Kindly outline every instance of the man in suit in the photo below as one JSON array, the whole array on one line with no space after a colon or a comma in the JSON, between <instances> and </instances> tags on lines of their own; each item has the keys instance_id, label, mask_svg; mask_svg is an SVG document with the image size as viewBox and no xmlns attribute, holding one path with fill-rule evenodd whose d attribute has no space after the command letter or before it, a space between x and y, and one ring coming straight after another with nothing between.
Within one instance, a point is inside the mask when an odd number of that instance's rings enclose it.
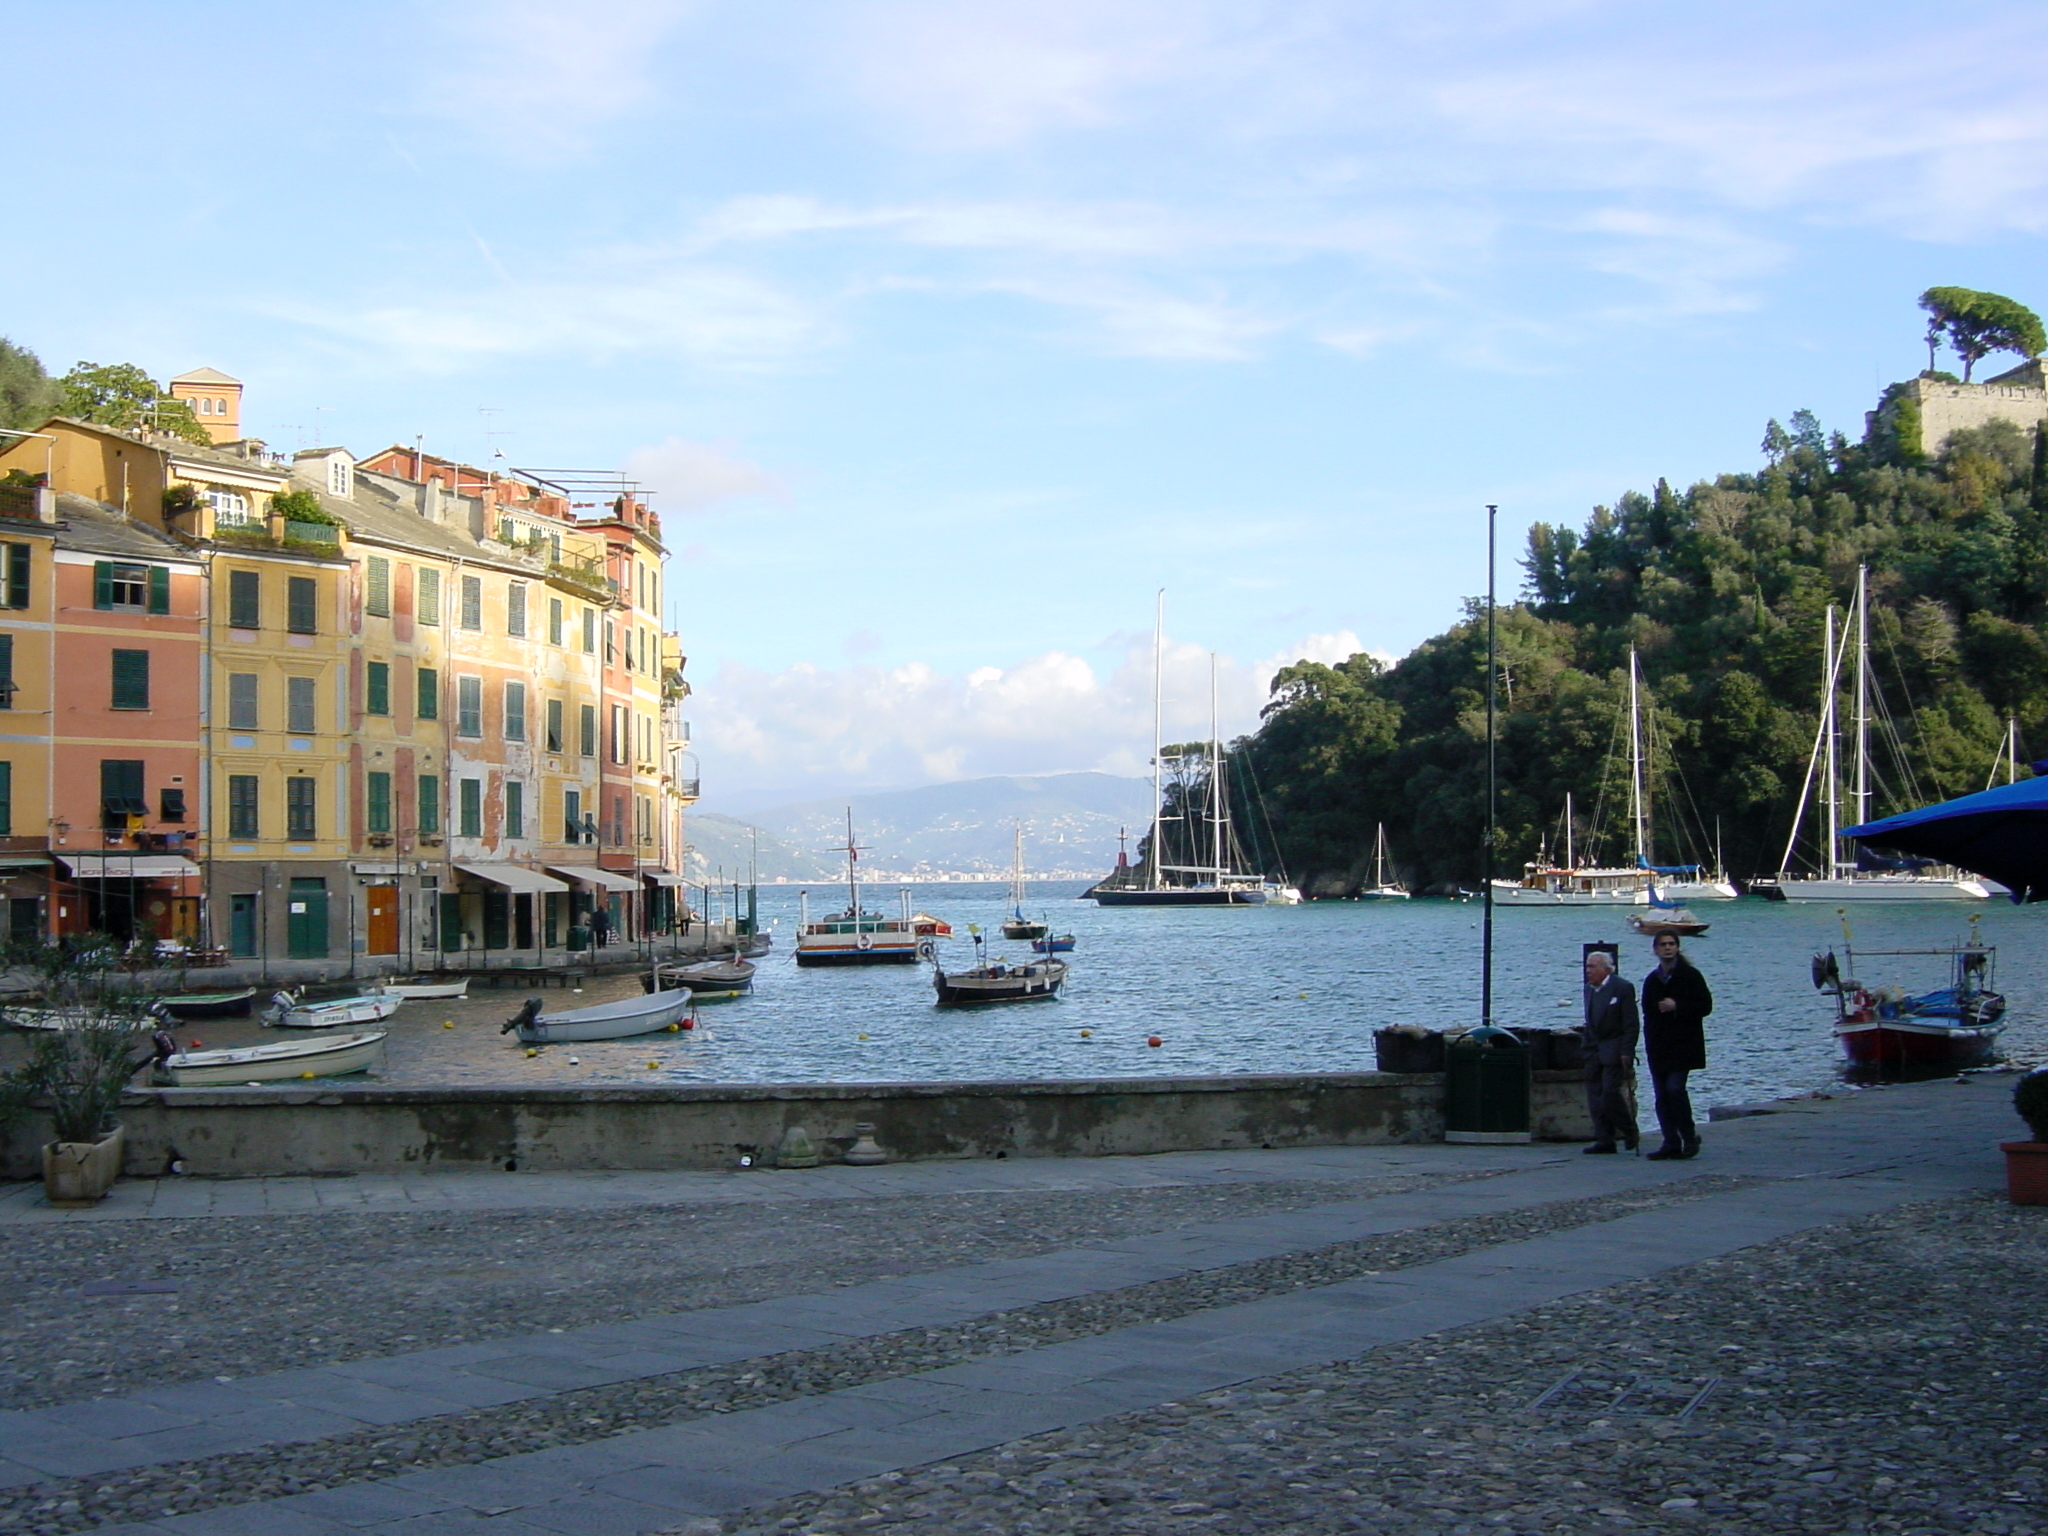
<instances>
[{"instance_id":1,"label":"man in suit","mask_svg":"<svg viewBox=\"0 0 2048 1536\"><path fill-rule=\"evenodd\" d=\"M1639 1143L1639 1133L1624 1099L1623 1088L1632 1070L1640 1023L1634 985L1616 974L1612 957L1603 950L1591 950L1585 955L1585 1028L1589 1038L1586 1071L1587 1100L1595 1139L1584 1151L1589 1154L1614 1154L1619 1142L1633 1152Z\"/></svg>"}]
</instances>

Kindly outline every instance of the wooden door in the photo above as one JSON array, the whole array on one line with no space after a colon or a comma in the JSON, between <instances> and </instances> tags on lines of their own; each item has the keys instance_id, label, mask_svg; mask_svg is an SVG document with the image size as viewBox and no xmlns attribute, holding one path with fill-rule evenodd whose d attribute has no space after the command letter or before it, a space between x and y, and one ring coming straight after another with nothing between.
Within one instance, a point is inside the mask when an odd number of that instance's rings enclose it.
<instances>
[{"instance_id":1,"label":"wooden door","mask_svg":"<svg viewBox=\"0 0 2048 1536\"><path fill-rule=\"evenodd\" d=\"M399 950L399 891L397 885L371 885L366 888L367 926L367 953L373 955L394 955Z\"/></svg>"}]
</instances>

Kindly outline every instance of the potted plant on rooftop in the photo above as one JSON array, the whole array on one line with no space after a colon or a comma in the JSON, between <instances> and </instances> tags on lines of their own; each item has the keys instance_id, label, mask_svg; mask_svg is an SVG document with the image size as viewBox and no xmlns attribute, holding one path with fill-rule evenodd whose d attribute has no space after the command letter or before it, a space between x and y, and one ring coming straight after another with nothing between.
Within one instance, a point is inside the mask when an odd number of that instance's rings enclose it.
<instances>
[{"instance_id":1,"label":"potted plant on rooftop","mask_svg":"<svg viewBox=\"0 0 2048 1536\"><path fill-rule=\"evenodd\" d=\"M2023 1074L2014 1088L2014 1108L2030 1128L2031 1140L2000 1143L2006 1158L2009 1200L2015 1204L2048 1205L2048 1066Z\"/></svg>"}]
</instances>

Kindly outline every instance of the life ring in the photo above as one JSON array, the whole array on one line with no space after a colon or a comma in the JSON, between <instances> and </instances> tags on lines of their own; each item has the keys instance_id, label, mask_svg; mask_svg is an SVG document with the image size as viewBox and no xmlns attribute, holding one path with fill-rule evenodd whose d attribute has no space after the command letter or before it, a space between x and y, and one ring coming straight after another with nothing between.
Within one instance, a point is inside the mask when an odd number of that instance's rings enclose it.
<instances>
[{"instance_id":1,"label":"life ring","mask_svg":"<svg viewBox=\"0 0 2048 1536\"><path fill-rule=\"evenodd\" d=\"M915 950L921 959L930 960L934 958L936 951L934 942L928 938L919 941Z\"/></svg>"},{"instance_id":2,"label":"life ring","mask_svg":"<svg viewBox=\"0 0 2048 1536\"><path fill-rule=\"evenodd\" d=\"M856 949L863 951L871 949L873 941L871 935L861 932L856 939Z\"/></svg>"}]
</instances>

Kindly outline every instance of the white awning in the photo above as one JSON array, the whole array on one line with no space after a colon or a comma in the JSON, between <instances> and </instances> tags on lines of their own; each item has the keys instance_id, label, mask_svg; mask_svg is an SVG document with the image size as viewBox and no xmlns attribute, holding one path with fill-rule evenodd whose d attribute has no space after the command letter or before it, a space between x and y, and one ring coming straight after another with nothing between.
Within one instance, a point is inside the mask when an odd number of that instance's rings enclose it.
<instances>
[{"instance_id":1,"label":"white awning","mask_svg":"<svg viewBox=\"0 0 2048 1536\"><path fill-rule=\"evenodd\" d=\"M639 888L637 882L629 876L592 867L580 866L547 866L551 871L582 883L606 890L620 892L630 892Z\"/></svg>"},{"instance_id":2,"label":"white awning","mask_svg":"<svg viewBox=\"0 0 2048 1536\"><path fill-rule=\"evenodd\" d=\"M454 866L457 870L516 892L530 893L567 892L568 885L528 867L506 863L473 863L457 861Z\"/></svg>"},{"instance_id":3,"label":"white awning","mask_svg":"<svg viewBox=\"0 0 2048 1536\"><path fill-rule=\"evenodd\" d=\"M643 879L652 884L664 887L685 887L688 883L687 876L661 871L647 871L642 874Z\"/></svg>"},{"instance_id":4,"label":"white awning","mask_svg":"<svg viewBox=\"0 0 2048 1536\"><path fill-rule=\"evenodd\" d=\"M0 855L0 869L13 869L39 867L46 867L50 861L48 855L37 854Z\"/></svg>"},{"instance_id":5,"label":"white awning","mask_svg":"<svg viewBox=\"0 0 2048 1536\"><path fill-rule=\"evenodd\" d=\"M201 871L197 865L182 857L158 854L117 853L61 853L54 856L78 879L171 879L200 876Z\"/></svg>"}]
</instances>

